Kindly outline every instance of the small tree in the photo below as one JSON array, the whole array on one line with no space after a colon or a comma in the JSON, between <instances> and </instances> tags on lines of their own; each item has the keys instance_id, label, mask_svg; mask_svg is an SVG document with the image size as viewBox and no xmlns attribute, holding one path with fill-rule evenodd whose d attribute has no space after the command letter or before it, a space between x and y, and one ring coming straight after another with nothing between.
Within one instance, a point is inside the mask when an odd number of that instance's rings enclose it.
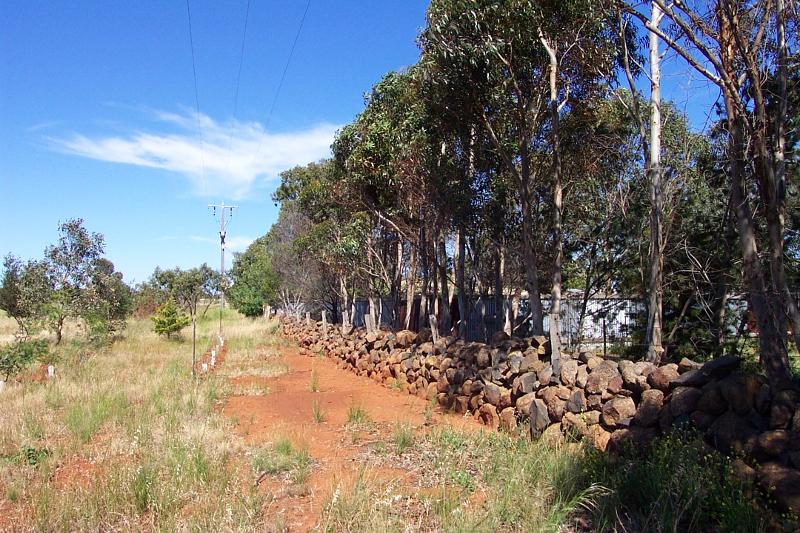
<instances>
[{"instance_id":1,"label":"small tree","mask_svg":"<svg viewBox=\"0 0 800 533\"><path fill-rule=\"evenodd\" d=\"M24 340L3 346L0 350L0 374L2 374L4 381L7 381L36 359L45 355L48 350L46 341L39 339L35 340Z\"/></svg>"},{"instance_id":2,"label":"small tree","mask_svg":"<svg viewBox=\"0 0 800 533\"><path fill-rule=\"evenodd\" d=\"M157 334L166 335L168 339L174 333L178 332L189 324L190 320L189 316L182 313L177 309L173 298L169 298L165 303L158 307L155 315L150 318L154 324L154 330Z\"/></svg>"}]
</instances>

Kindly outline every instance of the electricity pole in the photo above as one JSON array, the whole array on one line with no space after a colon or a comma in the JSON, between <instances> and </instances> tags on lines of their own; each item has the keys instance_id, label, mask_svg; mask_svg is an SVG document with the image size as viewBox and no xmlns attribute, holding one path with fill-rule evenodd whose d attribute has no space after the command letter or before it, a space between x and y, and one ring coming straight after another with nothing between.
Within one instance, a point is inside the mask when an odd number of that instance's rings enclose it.
<instances>
[{"instance_id":1,"label":"electricity pole","mask_svg":"<svg viewBox=\"0 0 800 533\"><path fill-rule=\"evenodd\" d=\"M232 218L233 210L240 207L236 205L230 206L225 206L224 201L219 204L209 204L208 207L212 208L215 219L217 214L217 208L219 211L220 230L219 228L221 258L220 269L220 302L219 325L219 334L222 335L222 317L224 308L225 300L225 249L226 227L227 223L225 218L226 210L229 210L229 218Z\"/></svg>"}]
</instances>

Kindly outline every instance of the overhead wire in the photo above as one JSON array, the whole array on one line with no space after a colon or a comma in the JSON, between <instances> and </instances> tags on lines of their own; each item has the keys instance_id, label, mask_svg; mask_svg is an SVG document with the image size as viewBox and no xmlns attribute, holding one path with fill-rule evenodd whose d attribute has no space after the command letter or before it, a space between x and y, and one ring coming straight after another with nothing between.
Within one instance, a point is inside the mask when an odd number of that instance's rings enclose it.
<instances>
[{"instance_id":1,"label":"overhead wire","mask_svg":"<svg viewBox=\"0 0 800 533\"><path fill-rule=\"evenodd\" d=\"M235 123L238 116L238 105L240 82L245 50L246 39L249 17L251 0L248 0L247 3L240 52L239 63L236 78L234 94L233 121ZM225 169L230 170L230 164L232 148L233 126L235 125L232 124L229 131L228 148L228 155Z\"/></svg>"},{"instance_id":2,"label":"overhead wire","mask_svg":"<svg viewBox=\"0 0 800 533\"><path fill-rule=\"evenodd\" d=\"M310 8L311 0L307 0L305 8L296 33L285 64L274 96L266 119L263 126L264 134L255 153L255 157L258 157L263 146L264 140L267 134L267 129L272 117L290 64L297 44Z\"/></svg>"},{"instance_id":3,"label":"overhead wire","mask_svg":"<svg viewBox=\"0 0 800 533\"><path fill-rule=\"evenodd\" d=\"M307 0L306 6L304 11L297 31L280 79L277 89L273 99L267 119L265 123L265 128L269 123L273 114L283 84L292 58L306 19L310 6L311 0Z\"/></svg>"},{"instance_id":4,"label":"overhead wire","mask_svg":"<svg viewBox=\"0 0 800 533\"><path fill-rule=\"evenodd\" d=\"M186 0L187 13L188 19L188 29L191 53L195 100L196 108L196 119L200 144L201 172L201 178L204 192L206 187L206 175L204 157L204 141L200 116L200 111L199 96L197 76L196 61L193 40L191 12L189 0Z\"/></svg>"}]
</instances>

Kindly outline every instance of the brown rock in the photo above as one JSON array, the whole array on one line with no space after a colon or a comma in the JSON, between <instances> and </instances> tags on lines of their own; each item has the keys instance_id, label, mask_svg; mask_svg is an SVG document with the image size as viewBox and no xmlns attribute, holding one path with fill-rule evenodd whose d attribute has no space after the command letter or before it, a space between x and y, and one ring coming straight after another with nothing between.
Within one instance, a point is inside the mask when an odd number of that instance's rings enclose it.
<instances>
[{"instance_id":1,"label":"brown rock","mask_svg":"<svg viewBox=\"0 0 800 533\"><path fill-rule=\"evenodd\" d=\"M728 411L716 419L716 421L707 429L706 433L712 444L724 453L751 454L754 450L757 444L758 434L757 430L746 420L732 411Z\"/></svg>"},{"instance_id":2,"label":"brown rock","mask_svg":"<svg viewBox=\"0 0 800 533\"><path fill-rule=\"evenodd\" d=\"M554 386L550 386L540 390L539 395L544 402L548 409L548 412L551 420L555 422L560 421L564 413L564 409L566 402L558 397L558 387Z\"/></svg>"},{"instance_id":3,"label":"brown rock","mask_svg":"<svg viewBox=\"0 0 800 533\"><path fill-rule=\"evenodd\" d=\"M576 386L583 389L586 385L588 380L588 371L586 365L579 365L576 374L576 378L575 382Z\"/></svg>"},{"instance_id":4,"label":"brown rock","mask_svg":"<svg viewBox=\"0 0 800 533\"><path fill-rule=\"evenodd\" d=\"M395 334L395 346L399 348L408 348L413 345L417 338L417 334L409 330L403 330Z\"/></svg>"},{"instance_id":5,"label":"brown rock","mask_svg":"<svg viewBox=\"0 0 800 533\"><path fill-rule=\"evenodd\" d=\"M453 403L453 409L456 413L461 414L465 414L469 409L469 403L470 397L466 396L457 396Z\"/></svg>"},{"instance_id":6,"label":"brown rock","mask_svg":"<svg viewBox=\"0 0 800 533\"><path fill-rule=\"evenodd\" d=\"M637 377L641 375L637 370L636 364L634 362L627 360L621 360L619 363L619 370L625 386L629 388L635 385Z\"/></svg>"},{"instance_id":7,"label":"brown rock","mask_svg":"<svg viewBox=\"0 0 800 533\"><path fill-rule=\"evenodd\" d=\"M613 379L618 378L621 385L621 377L617 369L609 361L604 361L593 368L590 372L585 389L588 394L599 394L606 390Z\"/></svg>"},{"instance_id":8,"label":"brown rock","mask_svg":"<svg viewBox=\"0 0 800 533\"><path fill-rule=\"evenodd\" d=\"M586 360L587 369L591 372L593 369L603 363L605 361L601 358L596 356L589 356Z\"/></svg>"},{"instance_id":9,"label":"brown rock","mask_svg":"<svg viewBox=\"0 0 800 533\"><path fill-rule=\"evenodd\" d=\"M705 431L713 424L717 417L713 415L706 413L702 411L696 410L690 414L690 419L692 423L697 429L701 431Z\"/></svg>"},{"instance_id":10,"label":"brown rock","mask_svg":"<svg viewBox=\"0 0 800 533\"><path fill-rule=\"evenodd\" d=\"M727 404L720 391L719 386L716 382L713 382L701 389L702 394L698 401L697 409L712 415L719 415L723 413L727 410Z\"/></svg>"},{"instance_id":11,"label":"brown rock","mask_svg":"<svg viewBox=\"0 0 800 533\"><path fill-rule=\"evenodd\" d=\"M531 403L535 400L535 393L529 393L519 398L518 398L515 405L518 412L521 416L529 416Z\"/></svg>"},{"instance_id":12,"label":"brown rock","mask_svg":"<svg viewBox=\"0 0 800 533\"><path fill-rule=\"evenodd\" d=\"M778 503L785 509L795 513L800 512L800 473L796 470L782 466L776 463L768 463L761 466L757 471L759 480L762 486L773 495Z\"/></svg>"},{"instance_id":13,"label":"brown rock","mask_svg":"<svg viewBox=\"0 0 800 533\"><path fill-rule=\"evenodd\" d=\"M570 396L565 406L568 411L572 413L580 413L587 410L587 404L583 389L575 389Z\"/></svg>"},{"instance_id":14,"label":"brown rock","mask_svg":"<svg viewBox=\"0 0 800 533\"><path fill-rule=\"evenodd\" d=\"M692 387L677 387L671 394L669 400L671 415L675 418L689 414L695 410L702 393L700 390Z\"/></svg>"},{"instance_id":15,"label":"brown rock","mask_svg":"<svg viewBox=\"0 0 800 533\"><path fill-rule=\"evenodd\" d=\"M535 392L539 386L539 382L536 373L532 372L528 372L519 376L519 391L524 394Z\"/></svg>"},{"instance_id":16,"label":"brown rock","mask_svg":"<svg viewBox=\"0 0 800 533\"><path fill-rule=\"evenodd\" d=\"M588 427L588 431L587 440L596 448L601 451L607 451L608 446L611 435L611 433L602 428L600 424L595 424Z\"/></svg>"},{"instance_id":17,"label":"brown rock","mask_svg":"<svg viewBox=\"0 0 800 533\"><path fill-rule=\"evenodd\" d=\"M677 378L679 375L677 369L677 365L673 364L670 364L659 367L648 375L648 384L652 387L665 392L669 391L670 381Z\"/></svg>"},{"instance_id":18,"label":"brown rock","mask_svg":"<svg viewBox=\"0 0 800 533\"><path fill-rule=\"evenodd\" d=\"M650 427L656 425L663 405L664 393L657 389L651 389L643 392L638 408L634 416L634 422L638 425L644 427Z\"/></svg>"},{"instance_id":19,"label":"brown rock","mask_svg":"<svg viewBox=\"0 0 800 533\"><path fill-rule=\"evenodd\" d=\"M481 423L495 430L500 426L500 420L495 406L485 402L478 410L478 416Z\"/></svg>"},{"instance_id":20,"label":"brown rock","mask_svg":"<svg viewBox=\"0 0 800 533\"><path fill-rule=\"evenodd\" d=\"M562 361L560 373L561 382L565 385L570 387L575 385L576 378L578 369L578 361L571 359Z\"/></svg>"},{"instance_id":21,"label":"brown rock","mask_svg":"<svg viewBox=\"0 0 800 533\"><path fill-rule=\"evenodd\" d=\"M770 456L778 456L786 450L789 440L788 434L785 430L780 429L763 432L758 438L758 449Z\"/></svg>"},{"instance_id":22,"label":"brown rock","mask_svg":"<svg viewBox=\"0 0 800 533\"><path fill-rule=\"evenodd\" d=\"M602 396L598 394L587 395L587 408L594 410L600 410L602 406Z\"/></svg>"},{"instance_id":23,"label":"brown rock","mask_svg":"<svg viewBox=\"0 0 800 533\"><path fill-rule=\"evenodd\" d=\"M535 399L530 406L530 430L532 438L538 438L550 423L547 405L540 399Z\"/></svg>"},{"instance_id":24,"label":"brown rock","mask_svg":"<svg viewBox=\"0 0 800 533\"><path fill-rule=\"evenodd\" d=\"M540 370L537 371L537 379L542 386L547 385L550 383L553 373L552 366L548 363L542 366Z\"/></svg>"},{"instance_id":25,"label":"brown rock","mask_svg":"<svg viewBox=\"0 0 800 533\"><path fill-rule=\"evenodd\" d=\"M604 424L609 427L615 427L619 424L621 420L633 417L636 412L636 408L635 404L631 398L622 396L616 396L604 404L601 413L601 419Z\"/></svg>"},{"instance_id":26,"label":"brown rock","mask_svg":"<svg viewBox=\"0 0 800 533\"><path fill-rule=\"evenodd\" d=\"M541 440L550 445L551 446L558 446L564 443L564 436L561 427L561 423L556 423L547 427L544 431L541 436Z\"/></svg>"},{"instance_id":27,"label":"brown rock","mask_svg":"<svg viewBox=\"0 0 800 533\"><path fill-rule=\"evenodd\" d=\"M678 364L678 373L682 374L691 370L699 370L703 364L695 362L685 357L680 360Z\"/></svg>"},{"instance_id":28,"label":"brown rock","mask_svg":"<svg viewBox=\"0 0 800 533\"><path fill-rule=\"evenodd\" d=\"M515 413L515 409L512 407L507 407L500 412L499 417L499 425L500 429L505 431L512 432L516 430L517 425L517 421Z\"/></svg>"}]
</instances>

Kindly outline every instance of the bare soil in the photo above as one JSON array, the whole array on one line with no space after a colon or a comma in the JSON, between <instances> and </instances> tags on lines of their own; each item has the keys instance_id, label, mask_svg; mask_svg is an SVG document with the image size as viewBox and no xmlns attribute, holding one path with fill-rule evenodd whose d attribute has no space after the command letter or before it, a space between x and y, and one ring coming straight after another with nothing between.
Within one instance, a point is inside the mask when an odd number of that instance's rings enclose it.
<instances>
[{"instance_id":1,"label":"bare soil","mask_svg":"<svg viewBox=\"0 0 800 533\"><path fill-rule=\"evenodd\" d=\"M382 442L389 446L393 445L393 433L397 424L409 424L417 436L433 425L447 425L478 430L482 427L472 420L441 412L427 401L400 391L389 389L373 381L337 367L334 362L326 358L302 355L294 348L283 348L281 354L289 371L279 376L256 380L269 388L269 394L256 396L230 396L222 411L236 422L236 432L250 444L267 445L284 436L296 446L307 447L311 458L310 476L300 486L284 476L270 476L261 483L260 490L268 490L273 496L264 512L280 520L290 532L310 531L318 524L325 504L337 488L345 491L360 474L367 478L389 481L402 488L419 491L419 469L405 466L400 457L394 467L370 460L372 445ZM363 409L373 423L357 428L348 425L348 413L354 406ZM326 417L321 424L315 421L313 412L315 403ZM316 377L317 392L311 390L312 374Z\"/></svg>"}]
</instances>

